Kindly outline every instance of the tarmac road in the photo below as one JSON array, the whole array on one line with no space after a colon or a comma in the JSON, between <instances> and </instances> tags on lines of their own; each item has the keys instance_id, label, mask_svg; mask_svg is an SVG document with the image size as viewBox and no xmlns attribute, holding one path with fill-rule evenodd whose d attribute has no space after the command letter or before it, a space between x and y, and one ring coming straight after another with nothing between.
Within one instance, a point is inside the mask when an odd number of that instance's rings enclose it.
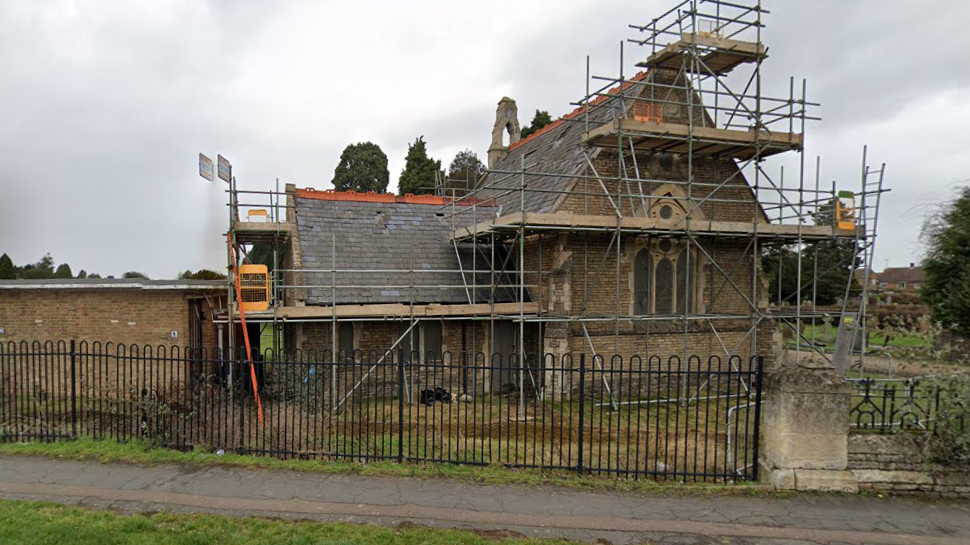
<instances>
[{"instance_id":1,"label":"tarmac road","mask_svg":"<svg viewBox=\"0 0 970 545\"><path fill-rule=\"evenodd\" d=\"M31 499L130 513L166 511L177 513L202 512L232 516L250 516L308 520L362 522L390 525L413 523L438 527L505 530L529 536L618 544L825 545L861 544L902 545L970 545L970 503L816 494L789 497L698 494L661 495L579 490L569 488L483 485L442 479L392 478L178 465L143 466L57 460L37 457L0 456L0 499Z\"/></svg>"}]
</instances>

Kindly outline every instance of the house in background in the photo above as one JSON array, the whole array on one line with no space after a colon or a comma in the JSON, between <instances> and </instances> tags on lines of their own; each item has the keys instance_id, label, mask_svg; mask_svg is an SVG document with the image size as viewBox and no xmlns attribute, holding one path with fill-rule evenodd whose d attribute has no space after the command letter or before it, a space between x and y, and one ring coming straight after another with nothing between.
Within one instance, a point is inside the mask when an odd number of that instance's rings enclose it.
<instances>
[{"instance_id":1,"label":"house in background","mask_svg":"<svg viewBox=\"0 0 970 545\"><path fill-rule=\"evenodd\" d=\"M854 272L854 278L861 287L868 277L868 288L878 288L879 284L879 274L869 268L867 275L867 270L863 269L856 269Z\"/></svg>"},{"instance_id":2,"label":"house in background","mask_svg":"<svg viewBox=\"0 0 970 545\"><path fill-rule=\"evenodd\" d=\"M910 263L908 267L893 267L887 268L878 275L878 287L883 290L907 292L917 292L926 280L926 274L924 269L920 266Z\"/></svg>"}]
</instances>

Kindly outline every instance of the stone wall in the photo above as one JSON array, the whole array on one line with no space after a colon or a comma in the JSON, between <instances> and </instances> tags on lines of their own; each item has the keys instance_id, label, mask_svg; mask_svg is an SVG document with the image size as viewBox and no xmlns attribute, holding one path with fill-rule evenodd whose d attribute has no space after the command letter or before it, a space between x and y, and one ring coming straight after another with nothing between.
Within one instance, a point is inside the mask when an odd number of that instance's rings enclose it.
<instances>
[{"instance_id":1,"label":"stone wall","mask_svg":"<svg viewBox=\"0 0 970 545\"><path fill-rule=\"evenodd\" d=\"M929 494L949 498L970 498L970 466L947 467L923 462L923 447L919 435L910 433L884 434L853 432L848 436L848 467L857 480L860 490L900 494Z\"/></svg>"},{"instance_id":2,"label":"stone wall","mask_svg":"<svg viewBox=\"0 0 970 545\"><path fill-rule=\"evenodd\" d=\"M779 489L855 492L862 491L932 494L949 498L970 498L970 466L943 466L924 463L920 435L911 433L885 434L850 432L851 387L837 375L831 367L790 366L777 368L768 374L765 389L765 403L763 407L761 477Z\"/></svg>"}]
</instances>

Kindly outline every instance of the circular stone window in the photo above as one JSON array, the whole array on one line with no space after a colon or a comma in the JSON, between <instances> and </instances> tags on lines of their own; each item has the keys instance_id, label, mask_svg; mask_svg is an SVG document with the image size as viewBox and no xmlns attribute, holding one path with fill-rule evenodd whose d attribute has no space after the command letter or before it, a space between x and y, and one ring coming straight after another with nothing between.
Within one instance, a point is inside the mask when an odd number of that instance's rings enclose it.
<instances>
[{"instance_id":1,"label":"circular stone window","mask_svg":"<svg viewBox=\"0 0 970 545\"><path fill-rule=\"evenodd\" d=\"M662 219L667 220L671 219L673 216L673 208L669 205L665 204L660 207L659 214Z\"/></svg>"},{"instance_id":2,"label":"circular stone window","mask_svg":"<svg viewBox=\"0 0 970 545\"><path fill-rule=\"evenodd\" d=\"M672 242L668 239L664 239L659 242L658 246L661 251L666 253L671 251L672 247Z\"/></svg>"}]
</instances>

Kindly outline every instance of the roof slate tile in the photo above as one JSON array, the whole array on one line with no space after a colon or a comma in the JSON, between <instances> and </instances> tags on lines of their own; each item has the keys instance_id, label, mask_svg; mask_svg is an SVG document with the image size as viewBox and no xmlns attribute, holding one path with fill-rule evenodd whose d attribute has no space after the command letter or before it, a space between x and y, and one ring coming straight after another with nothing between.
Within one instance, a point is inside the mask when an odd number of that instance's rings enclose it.
<instances>
[{"instance_id":1,"label":"roof slate tile","mask_svg":"<svg viewBox=\"0 0 970 545\"><path fill-rule=\"evenodd\" d=\"M470 248L460 248L461 264L449 237L452 227L449 217L437 216L440 206L405 203L377 203L307 199L297 197L295 201L300 247L304 262L329 264L334 260L337 270L412 270L433 272L399 273L337 273L337 284L359 286L352 289L337 289L337 304L368 303L468 303L468 295L459 270L472 268L472 253ZM329 286L333 275L329 273L306 273L307 304L331 305L332 292ZM515 301L514 290L500 289L496 291L496 302ZM476 302L487 302L490 289L484 286L474 293ZM478 285L489 284L488 274L478 274ZM384 222L373 220L379 210L384 212ZM472 274L465 274L465 282L472 283ZM506 275L502 282L509 285L513 281ZM483 260L478 258L478 268L483 269ZM453 286L453 288L433 288L427 286ZM402 289L394 287L403 285L414 286ZM333 256L334 240L337 252Z\"/></svg>"}]
</instances>

